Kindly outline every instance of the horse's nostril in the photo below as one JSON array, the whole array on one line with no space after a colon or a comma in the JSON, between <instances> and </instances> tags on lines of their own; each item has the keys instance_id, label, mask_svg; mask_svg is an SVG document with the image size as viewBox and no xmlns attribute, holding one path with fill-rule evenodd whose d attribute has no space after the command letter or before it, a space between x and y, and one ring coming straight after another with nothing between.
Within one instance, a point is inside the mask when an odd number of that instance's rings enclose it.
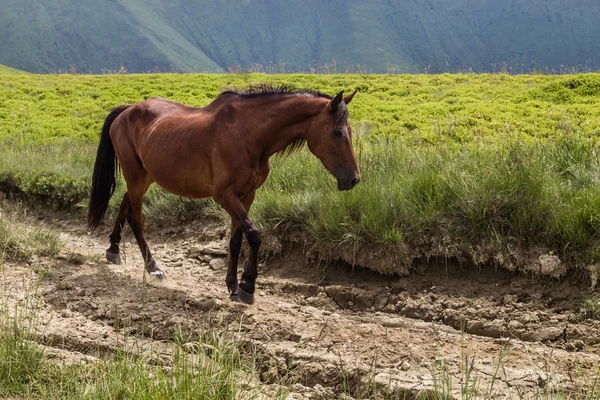
<instances>
[{"instance_id":1,"label":"horse's nostril","mask_svg":"<svg viewBox=\"0 0 600 400\"><path fill-rule=\"evenodd\" d=\"M351 187L353 187L357 184L359 183L360 179L359 177L355 177L351 182Z\"/></svg>"}]
</instances>

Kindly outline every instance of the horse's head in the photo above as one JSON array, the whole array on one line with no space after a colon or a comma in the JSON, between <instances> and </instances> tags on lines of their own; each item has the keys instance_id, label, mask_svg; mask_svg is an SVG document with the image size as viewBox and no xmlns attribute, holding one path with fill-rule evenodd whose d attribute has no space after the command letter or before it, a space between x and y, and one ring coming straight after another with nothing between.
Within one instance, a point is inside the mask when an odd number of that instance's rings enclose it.
<instances>
[{"instance_id":1,"label":"horse's head","mask_svg":"<svg viewBox=\"0 0 600 400\"><path fill-rule=\"evenodd\" d=\"M322 111L316 116L306 137L307 143L310 150L315 156L319 158L327 170L336 177L339 190L350 190L359 182L360 178L359 168L352 145L352 131L348 121L348 111L347 107L356 92L344 97L341 91L335 98L327 103Z\"/></svg>"}]
</instances>

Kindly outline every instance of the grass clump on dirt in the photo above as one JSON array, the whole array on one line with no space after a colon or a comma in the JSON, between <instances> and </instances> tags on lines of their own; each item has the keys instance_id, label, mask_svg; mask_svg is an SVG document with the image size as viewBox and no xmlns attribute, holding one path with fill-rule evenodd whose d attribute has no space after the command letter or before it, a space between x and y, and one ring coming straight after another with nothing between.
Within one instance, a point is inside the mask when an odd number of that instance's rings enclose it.
<instances>
[{"instance_id":1,"label":"grass clump on dirt","mask_svg":"<svg viewBox=\"0 0 600 400\"><path fill-rule=\"evenodd\" d=\"M0 260L3 259L14 261L24 261L28 260L33 256L53 256L58 254L63 245L56 233L50 230L42 228L30 228L16 221L14 217L4 214L0 207Z\"/></svg>"},{"instance_id":2,"label":"grass clump on dirt","mask_svg":"<svg viewBox=\"0 0 600 400\"><path fill-rule=\"evenodd\" d=\"M597 262L600 254L600 206L598 141L576 137L566 137L551 141L522 142L519 138L506 135L502 141L467 146L408 146L399 140L381 139L359 142L362 176L361 184L350 192L340 193L335 190L333 181L308 153L277 162L264 188L260 190L252 212L266 228L306 232L319 242L334 242L339 247L362 250L374 245L383 246L389 250L395 247L418 249L449 248L448 253L486 249L488 258L509 248L529 249L539 246L575 262Z\"/></svg>"},{"instance_id":3,"label":"grass clump on dirt","mask_svg":"<svg viewBox=\"0 0 600 400\"><path fill-rule=\"evenodd\" d=\"M73 363L62 364L48 354L47 347L41 344L44 330L37 293L27 293L19 300L4 283L0 300L0 398L53 399L235 399L254 399L263 398L284 399L288 390L284 383L266 388L259 380L253 358L242 352L242 344L231 335L205 332L195 340L158 344L153 347L142 350L133 343L116 350L113 355L83 360Z\"/></svg>"},{"instance_id":4,"label":"grass clump on dirt","mask_svg":"<svg viewBox=\"0 0 600 400\"><path fill-rule=\"evenodd\" d=\"M589 295L584 301L581 308L582 319L595 319L600 320L600 298L596 295Z\"/></svg>"},{"instance_id":5,"label":"grass clump on dirt","mask_svg":"<svg viewBox=\"0 0 600 400\"><path fill-rule=\"evenodd\" d=\"M93 169L94 155L97 146L92 144L69 139L60 139L49 145L43 145L32 143L25 143L0 146L0 191L11 196L16 196L27 201L48 206L65 208L74 207L89 195L90 169Z\"/></svg>"}]
</instances>

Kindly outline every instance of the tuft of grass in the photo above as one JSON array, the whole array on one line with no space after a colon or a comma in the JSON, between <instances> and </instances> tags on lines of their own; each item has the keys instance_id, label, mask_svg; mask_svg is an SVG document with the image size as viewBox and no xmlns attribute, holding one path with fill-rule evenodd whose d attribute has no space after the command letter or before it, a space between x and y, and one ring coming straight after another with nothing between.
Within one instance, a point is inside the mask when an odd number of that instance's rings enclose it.
<instances>
[{"instance_id":1,"label":"tuft of grass","mask_svg":"<svg viewBox=\"0 0 600 400\"><path fill-rule=\"evenodd\" d=\"M79 253L75 252L69 252L66 257L67 262L68 262L75 265L81 265L85 263L87 259L85 256Z\"/></svg>"},{"instance_id":2,"label":"tuft of grass","mask_svg":"<svg viewBox=\"0 0 600 400\"><path fill-rule=\"evenodd\" d=\"M90 172L93 168L96 146L68 139L57 140L52 146L33 143L24 138L24 143L0 146L0 191L9 195L18 197L26 201L49 206L65 208L73 207L88 197L91 178Z\"/></svg>"},{"instance_id":3,"label":"tuft of grass","mask_svg":"<svg viewBox=\"0 0 600 400\"><path fill-rule=\"evenodd\" d=\"M23 303L8 304L8 288L3 278L0 296L0 397L14 396L25 392L29 386L35 384L37 378L45 370L46 359L43 349L35 343L35 336L33 332L38 328L39 321L37 312L39 308L38 298L34 292L32 296L23 296ZM0 259L0 270L3 271L4 265Z\"/></svg>"},{"instance_id":4,"label":"tuft of grass","mask_svg":"<svg viewBox=\"0 0 600 400\"><path fill-rule=\"evenodd\" d=\"M43 228L31 228L18 222L14 218L4 215L0 209L0 258L4 258L9 260L22 261L30 259L33 255L42 256L53 256L58 254L62 248L63 244L56 233L50 230Z\"/></svg>"},{"instance_id":5,"label":"tuft of grass","mask_svg":"<svg viewBox=\"0 0 600 400\"><path fill-rule=\"evenodd\" d=\"M582 319L600 319L600 301L596 295L589 295L583 302L581 309Z\"/></svg>"},{"instance_id":6,"label":"tuft of grass","mask_svg":"<svg viewBox=\"0 0 600 400\"><path fill-rule=\"evenodd\" d=\"M207 217L213 217L222 218L227 213L210 198L202 199L195 199L183 198L167 192L154 184L148 191L145 196L144 213L150 226L175 226L194 221ZM122 196L116 195L114 196L120 200Z\"/></svg>"}]
</instances>

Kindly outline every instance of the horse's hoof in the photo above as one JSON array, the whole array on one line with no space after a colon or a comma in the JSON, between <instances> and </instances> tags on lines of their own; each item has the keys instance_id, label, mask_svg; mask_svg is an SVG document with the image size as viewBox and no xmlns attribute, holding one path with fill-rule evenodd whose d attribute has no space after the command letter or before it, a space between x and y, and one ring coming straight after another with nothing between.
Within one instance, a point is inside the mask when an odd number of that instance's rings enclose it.
<instances>
[{"instance_id":1,"label":"horse's hoof","mask_svg":"<svg viewBox=\"0 0 600 400\"><path fill-rule=\"evenodd\" d=\"M154 277L161 281L165 279L165 274L158 266L154 260L150 260L152 261L146 263L146 267L145 265L146 270L151 277Z\"/></svg>"},{"instance_id":2,"label":"horse's hoof","mask_svg":"<svg viewBox=\"0 0 600 400\"><path fill-rule=\"evenodd\" d=\"M239 303L241 301L239 295L237 294L232 294L230 297L230 299L232 302Z\"/></svg>"},{"instance_id":3,"label":"horse's hoof","mask_svg":"<svg viewBox=\"0 0 600 400\"><path fill-rule=\"evenodd\" d=\"M165 273L159 268L154 260L151 261L151 262L146 265L146 269L149 275L159 280L159 281L163 281L165 278Z\"/></svg>"},{"instance_id":4,"label":"horse's hoof","mask_svg":"<svg viewBox=\"0 0 600 400\"><path fill-rule=\"evenodd\" d=\"M239 298L243 303L251 305L254 304L254 294L251 294L246 292L238 286L238 290L237 290Z\"/></svg>"},{"instance_id":5,"label":"horse's hoof","mask_svg":"<svg viewBox=\"0 0 600 400\"><path fill-rule=\"evenodd\" d=\"M107 250L106 253L106 260L113 264L120 265L121 263L121 258L119 253L113 253Z\"/></svg>"},{"instance_id":6,"label":"horse's hoof","mask_svg":"<svg viewBox=\"0 0 600 400\"><path fill-rule=\"evenodd\" d=\"M162 281L166 279L165 273L162 270L158 269L157 270L149 271L148 272L150 276L155 278L160 281Z\"/></svg>"}]
</instances>

